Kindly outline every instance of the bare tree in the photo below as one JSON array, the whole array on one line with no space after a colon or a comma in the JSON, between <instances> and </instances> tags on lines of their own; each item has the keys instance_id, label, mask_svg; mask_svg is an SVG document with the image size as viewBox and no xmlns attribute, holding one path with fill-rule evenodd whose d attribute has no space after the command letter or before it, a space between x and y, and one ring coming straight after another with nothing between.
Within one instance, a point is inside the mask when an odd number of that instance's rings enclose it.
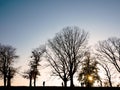
<instances>
[{"instance_id":1,"label":"bare tree","mask_svg":"<svg viewBox=\"0 0 120 90\"><path fill-rule=\"evenodd\" d=\"M103 60L102 62L100 58L99 65L102 66L103 70L104 69L106 77L107 77L108 83L109 85L108 86L112 87L112 77L111 73L110 68L107 63L109 62L107 62ZM109 63L109 64L110 64L111 63Z\"/></svg>"},{"instance_id":2,"label":"bare tree","mask_svg":"<svg viewBox=\"0 0 120 90\"><path fill-rule=\"evenodd\" d=\"M55 37L53 39L49 40L48 39L48 43L50 50L51 51L47 53L48 57L48 60L54 71L53 72L53 73L61 78L64 82L65 85L66 81L70 79L70 86L72 87L74 86L73 81L73 77L78 68L79 65L81 60L84 55L85 50L87 42L88 34L89 33L87 33L83 30L79 29L79 28L75 26L73 27L67 27L63 28L63 30L61 32L57 33ZM49 53L52 52L52 54Z\"/></svg>"},{"instance_id":3,"label":"bare tree","mask_svg":"<svg viewBox=\"0 0 120 90\"><path fill-rule=\"evenodd\" d=\"M23 77L29 79L30 81L30 86L32 86L32 78L34 81L34 86L36 86L36 79L39 74L40 76L40 73L38 69L38 66L40 66L39 62L41 61L41 58L43 54L46 50L45 46L40 46L40 47L33 50L32 53L31 59L32 57L32 59L29 63L30 69L27 71L25 71Z\"/></svg>"},{"instance_id":4,"label":"bare tree","mask_svg":"<svg viewBox=\"0 0 120 90\"><path fill-rule=\"evenodd\" d=\"M97 47L97 50L100 56L101 56L106 60L113 64L117 71L120 72L120 64L119 66L120 60L120 38L110 37L112 38L107 39L109 40L100 41Z\"/></svg>"},{"instance_id":5,"label":"bare tree","mask_svg":"<svg viewBox=\"0 0 120 90\"><path fill-rule=\"evenodd\" d=\"M65 65L67 64L65 60L65 56L61 56L63 57L59 56L63 54L59 53L55 55L57 57L58 54L60 60L57 60L57 58L53 58L47 51L47 59L52 67L53 69L52 74L56 76L58 76L62 79L64 83L63 86L66 87L67 87L67 82L69 79L69 72L67 70L68 67Z\"/></svg>"},{"instance_id":6,"label":"bare tree","mask_svg":"<svg viewBox=\"0 0 120 90\"><path fill-rule=\"evenodd\" d=\"M8 46L6 45L7 46L3 45L0 44L0 69L1 75L4 80L4 86L10 86L11 84L11 80L14 76L16 71L16 68L13 67L13 64L16 58L18 58L18 56L16 54L16 49L9 45Z\"/></svg>"}]
</instances>

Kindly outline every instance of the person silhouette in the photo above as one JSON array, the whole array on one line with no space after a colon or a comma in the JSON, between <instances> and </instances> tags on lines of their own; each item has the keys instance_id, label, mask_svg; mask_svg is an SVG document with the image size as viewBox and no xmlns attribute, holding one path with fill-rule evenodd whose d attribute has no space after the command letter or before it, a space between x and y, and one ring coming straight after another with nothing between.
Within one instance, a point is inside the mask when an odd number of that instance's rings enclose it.
<instances>
[{"instance_id":1,"label":"person silhouette","mask_svg":"<svg viewBox=\"0 0 120 90\"><path fill-rule=\"evenodd\" d=\"M45 81L43 81L43 86L45 86Z\"/></svg>"},{"instance_id":2,"label":"person silhouette","mask_svg":"<svg viewBox=\"0 0 120 90\"><path fill-rule=\"evenodd\" d=\"M64 85L62 81L62 83L62 88Z\"/></svg>"}]
</instances>

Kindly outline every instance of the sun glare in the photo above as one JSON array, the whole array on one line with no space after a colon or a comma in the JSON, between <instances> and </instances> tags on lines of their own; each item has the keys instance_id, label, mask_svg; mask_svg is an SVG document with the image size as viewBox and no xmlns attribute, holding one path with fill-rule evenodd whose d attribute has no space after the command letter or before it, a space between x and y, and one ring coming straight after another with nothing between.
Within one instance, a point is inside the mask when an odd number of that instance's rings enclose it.
<instances>
[{"instance_id":1,"label":"sun glare","mask_svg":"<svg viewBox=\"0 0 120 90\"><path fill-rule=\"evenodd\" d=\"M89 81L93 81L93 77L92 76L88 76L88 79Z\"/></svg>"}]
</instances>

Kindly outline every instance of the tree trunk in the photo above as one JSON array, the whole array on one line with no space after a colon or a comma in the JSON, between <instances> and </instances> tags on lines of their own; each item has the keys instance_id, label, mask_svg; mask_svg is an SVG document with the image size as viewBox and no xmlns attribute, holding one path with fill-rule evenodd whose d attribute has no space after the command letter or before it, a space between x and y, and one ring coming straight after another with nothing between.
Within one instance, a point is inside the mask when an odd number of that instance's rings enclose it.
<instances>
[{"instance_id":1,"label":"tree trunk","mask_svg":"<svg viewBox=\"0 0 120 90\"><path fill-rule=\"evenodd\" d=\"M64 82L64 87L67 87L67 80L66 79L62 82Z\"/></svg>"},{"instance_id":2,"label":"tree trunk","mask_svg":"<svg viewBox=\"0 0 120 90\"><path fill-rule=\"evenodd\" d=\"M6 88L7 84L6 86L7 83L6 77L7 79L7 77L5 64L6 64L6 58L3 66L3 68L4 80L4 85Z\"/></svg>"},{"instance_id":3,"label":"tree trunk","mask_svg":"<svg viewBox=\"0 0 120 90\"><path fill-rule=\"evenodd\" d=\"M36 76L35 74L34 81L34 88L36 85Z\"/></svg>"},{"instance_id":4,"label":"tree trunk","mask_svg":"<svg viewBox=\"0 0 120 90\"><path fill-rule=\"evenodd\" d=\"M11 71L9 67L9 69L7 79L7 86L10 87L11 85Z\"/></svg>"},{"instance_id":5,"label":"tree trunk","mask_svg":"<svg viewBox=\"0 0 120 90\"><path fill-rule=\"evenodd\" d=\"M73 80L73 75L70 75L70 87L74 87Z\"/></svg>"},{"instance_id":6,"label":"tree trunk","mask_svg":"<svg viewBox=\"0 0 120 90\"><path fill-rule=\"evenodd\" d=\"M111 88L112 86L111 77L107 78L109 79L109 84Z\"/></svg>"},{"instance_id":7,"label":"tree trunk","mask_svg":"<svg viewBox=\"0 0 120 90\"><path fill-rule=\"evenodd\" d=\"M11 80L12 79L8 78L7 83L7 87L10 87L11 85Z\"/></svg>"},{"instance_id":8,"label":"tree trunk","mask_svg":"<svg viewBox=\"0 0 120 90\"><path fill-rule=\"evenodd\" d=\"M7 79L7 86L10 87L11 85L11 72L9 67L9 69Z\"/></svg>"},{"instance_id":9,"label":"tree trunk","mask_svg":"<svg viewBox=\"0 0 120 90\"><path fill-rule=\"evenodd\" d=\"M102 80L98 80L100 81L100 85L102 88Z\"/></svg>"},{"instance_id":10,"label":"tree trunk","mask_svg":"<svg viewBox=\"0 0 120 90\"><path fill-rule=\"evenodd\" d=\"M32 85L32 76L30 76L29 86L31 87Z\"/></svg>"},{"instance_id":11,"label":"tree trunk","mask_svg":"<svg viewBox=\"0 0 120 90\"><path fill-rule=\"evenodd\" d=\"M67 87L67 83L68 82L64 81L64 87Z\"/></svg>"},{"instance_id":12,"label":"tree trunk","mask_svg":"<svg viewBox=\"0 0 120 90\"><path fill-rule=\"evenodd\" d=\"M4 73L4 86L6 86L6 75Z\"/></svg>"}]
</instances>

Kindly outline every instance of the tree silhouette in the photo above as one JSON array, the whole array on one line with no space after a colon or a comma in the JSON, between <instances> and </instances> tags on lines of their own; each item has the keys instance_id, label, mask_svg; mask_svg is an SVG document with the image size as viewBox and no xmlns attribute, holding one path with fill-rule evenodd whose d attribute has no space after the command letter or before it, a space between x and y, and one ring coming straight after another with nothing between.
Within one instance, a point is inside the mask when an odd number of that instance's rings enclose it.
<instances>
[{"instance_id":1,"label":"tree silhouette","mask_svg":"<svg viewBox=\"0 0 120 90\"><path fill-rule=\"evenodd\" d=\"M66 64L64 56L62 57L58 54L62 54L60 53L56 54L58 55L60 60L58 61L57 59L53 59L50 55L50 54L47 53L47 59L52 67L53 69L53 73L52 71L53 75L59 76L63 81L64 83L64 85L62 86L67 87L67 82L69 79L69 72L67 70L67 65L66 67L67 62Z\"/></svg>"},{"instance_id":2,"label":"tree silhouette","mask_svg":"<svg viewBox=\"0 0 120 90\"><path fill-rule=\"evenodd\" d=\"M105 83L107 83L107 86L113 87L112 86L112 82L111 78L112 80L111 76L112 78L110 67L107 65L111 63L109 63L104 60L101 59L103 58L100 58L98 63L99 63L100 66L104 69L106 77L107 77L108 82L103 83L106 85ZM110 85L108 85L108 84L109 84Z\"/></svg>"},{"instance_id":3,"label":"tree silhouette","mask_svg":"<svg viewBox=\"0 0 120 90\"><path fill-rule=\"evenodd\" d=\"M13 67L13 64L16 58L18 58L18 56L14 53L16 53L16 49L9 45L1 45L0 43L0 72L2 73L0 73L4 81L4 86L11 86L11 80L14 76L16 71L16 68Z\"/></svg>"},{"instance_id":4,"label":"tree silhouette","mask_svg":"<svg viewBox=\"0 0 120 90\"><path fill-rule=\"evenodd\" d=\"M9 67L7 78L7 86L11 86L11 80L14 76L17 70L17 68Z\"/></svg>"},{"instance_id":5,"label":"tree silhouette","mask_svg":"<svg viewBox=\"0 0 120 90\"><path fill-rule=\"evenodd\" d=\"M30 88L32 85L33 73L32 75L33 71L33 70L30 69L28 70L22 73L24 74L22 76L25 78L30 80L29 83Z\"/></svg>"},{"instance_id":6,"label":"tree silhouette","mask_svg":"<svg viewBox=\"0 0 120 90\"><path fill-rule=\"evenodd\" d=\"M80 28L75 26L73 27L68 27L70 26L63 28L63 30L61 32L57 33L55 37L53 39L49 40L48 39L48 44L50 51L49 50L47 54L48 58L49 59L47 59L52 67L54 71L53 70L53 74L54 74L60 77L63 81L65 86L66 86L66 82L70 79L70 86L72 87L74 86L73 81L73 77L78 68L79 65L81 60L83 57L85 50L87 42L88 35L89 34L84 31L85 30L78 29ZM49 53L52 52L52 54Z\"/></svg>"},{"instance_id":7,"label":"tree silhouette","mask_svg":"<svg viewBox=\"0 0 120 90\"><path fill-rule=\"evenodd\" d=\"M102 59L106 60L111 63L113 64L111 65L115 65L114 66L119 73L120 73L120 63L119 65L120 61L120 38L113 37L109 38L107 39L109 40L99 41L97 48L97 52L99 55L99 57L100 55Z\"/></svg>"},{"instance_id":8,"label":"tree silhouette","mask_svg":"<svg viewBox=\"0 0 120 90\"><path fill-rule=\"evenodd\" d=\"M98 65L97 60L96 62L94 57L91 57L90 52L86 52L85 57L86 55L86 57L82 63L82 68L79 74L78 79L81 83L81 86L85 85L87 87L92 87L95 81L100 79L99 74L98 76L98 72L97 63Z\"/></svg>"},{"instance_id":9,"label":"tree silhouette","mask_svg":"<svg viewBox=\"0 0 120 90\"><path fill-rule=\"evenodd\" d=\"M32 53L31 59L32 57L32 59L29 63L30 69L24 72L24 73L23 77L30 80L30 84L28 85L32 86L32 79L34 82L34 86L36 86L36 79L39 74L40 76L40 73L38 69L38 66L40 66L39 62L41 61L41 58L43 54L46 50L45 46L40 46L40 47L33 50Z\"/></svg>"}]
</instances>

